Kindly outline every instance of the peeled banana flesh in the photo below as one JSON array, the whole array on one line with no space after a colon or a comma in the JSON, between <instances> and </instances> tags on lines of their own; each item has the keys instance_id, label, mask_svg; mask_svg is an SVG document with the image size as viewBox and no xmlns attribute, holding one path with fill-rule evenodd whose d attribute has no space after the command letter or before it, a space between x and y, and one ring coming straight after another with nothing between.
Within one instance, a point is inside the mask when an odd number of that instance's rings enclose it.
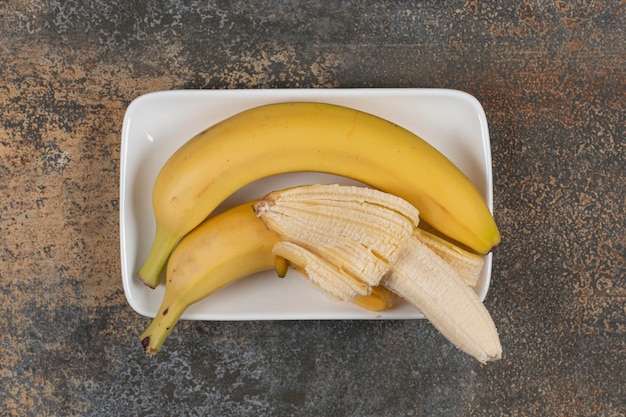
<instances>
[{"instance_id":1,"label":"peeled banana flesh","mask_svg":"<svg viewBox=\"0 0 626 417\"><path fill-rule=\"evenodd\" d=\"M489 314L477 295L449 265L416 238L412 238L404 248L402 254L382 280L382 284L398 294L418 308L424 315L442 334L462 351L472 356L483 363L501 358L502 350L496 328Z\"/></svg>"},{"instance_id":2,"label":"peeled banana flesh","mask_svg":"<svg viewBox=\"0 0 626 417\"><path fill-rule=\"evenodd\" d=\"M484 260L483 256L468 251L434 234L419 228L416 228L414 233L416 238L433 251L452 267L469 286L475 287L481 275L484 264Z\"/></svg>"},{"instance_id":3,"label":"peeled banana flesh","mask_svg":"<svg viewBox=\"0 0 626 417\"><path fill-rule=\"evenodd\" d=\"M462 254L428 236L415 231L419 221L419 213L416 208L399 197L370 188L334 185L312 185L272 192L254 205L255 212L268 228L277 234L280 241L274 245L274 254L303 269L309 279L325 293L337 299L349 301L371 292L372 286L381 285L393 291L419 309L440 332L461 350L482 362L499 359L502 351L495 325L489 313L476 294L456 270L467 268L469 277L475 275L476 267L471 258L464 264ZM443 254L450 257L448 261L428 247L426 240Z\"/></svg>"}]
</instances>

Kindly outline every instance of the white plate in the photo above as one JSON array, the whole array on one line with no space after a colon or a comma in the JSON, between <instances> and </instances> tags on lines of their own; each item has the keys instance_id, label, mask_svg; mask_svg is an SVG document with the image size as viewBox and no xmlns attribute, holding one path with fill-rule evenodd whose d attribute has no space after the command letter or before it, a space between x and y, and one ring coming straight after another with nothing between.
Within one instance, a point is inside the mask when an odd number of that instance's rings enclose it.
<instances>
[{"instance_id":1,"label":"white plate","mask_svg":"<svg viewBox=\"0 0 626 417\"><path fill-rule=\"evenodd\" d=\"M164 294L163 284L153 290L142 284L136 273L149 252L155 229L151 200L151 190L158 171L173 152L187 140L207 127L248 108L270 103L290 101L307 101L324 102L352 107L387 119L412 131L428 141L456 164L474 182L492 210L492 185L490 143L486 119L482 106L474 97L460 91L439 89L281 89L277 90L190 90L156 92L139 97L129 105L123 122L121 156L120 211L121 259L123 286L130 306L140 314L154 318ZM333 301L323 295L296 272L290 272L285 279L278 279L274 272L269 271L245 278L193 305L183 315L182 319L223 320L336 319L415 319L424 317L408 303L402 302L385 312L370 312L352 304ZM230 197L221 208L260 197L271 190L307 183L352 182L332 175L310 173L299 173L278 176L255 182ZM488 257L476 290L482 300L486 297L491 271L491 254Z\"/></svg>"}]
</instances>

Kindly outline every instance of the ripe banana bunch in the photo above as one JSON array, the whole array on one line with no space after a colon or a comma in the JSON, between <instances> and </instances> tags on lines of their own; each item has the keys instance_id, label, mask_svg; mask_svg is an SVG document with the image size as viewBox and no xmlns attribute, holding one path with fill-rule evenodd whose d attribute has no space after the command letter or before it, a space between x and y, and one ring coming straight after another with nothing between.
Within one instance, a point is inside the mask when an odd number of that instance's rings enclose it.
<instances>
[{"instance_id":1,"label":"ripe banana bunch","mask_svg":"<svg viewBox=\"0 0 626 417\"><path fill-rule=\"evenodd\" d=\"M192 138L170 157L157 176L153 190L152 199L157 230L150 252L139 274L146 285L155 288L168 258L178 241L202 222L226 198L241 187L258 179L281 173L309 171L324 172L352 178L378 189L401 197L420 210L420 217L440 233L480 254L486 253L500 241L499 231L483 198L467 177L443 155L422 139L393 123L360 111L330 104L297 102L274 104L254 108L235 115L209 128Z\"/></svg>"},{"instance_id":2,"label":"ripe banana bunch","mask_svg":"<svg viewBox=\"0 0 626 417\"><path fill-rule=\"evenodd\" d=\"M419 213L415 207L399 197L364 187L329 185L315 185L298 187L270 193L254 206L256 214L268 228L277 234L280 241L274 244L274 254L303 269L309 279L325 293L337 299L349 301L369 294L373 286L383 285L417 307L441 333L460 349L483 363L500 358L502 350L496 328L488 312L478 297L451 264L440 256L419 238L420 234L414 233L419 221ZM468 266L468 276L473 273L472 265Z\"/></svg>"},{"instance_id":3,"label":"ripe banana bunch","mask_svg":"<svg viewBox=\"0 0 626 417\"><path fill-rule=\"evenodd\" d=\"M230 209L206 220L181 240L172 253L166 269L165 292L160 308L153 320L139 338L146 352L150 354L156 354L186 309L192 304L207 297L222 288L244 277L276 267L278 274L284 277L288 265L281 258L277 258L272 252L274 245L279 242L278 236L267 228L255 215L253 209L254 201ZM373 288L371 293L352 300L357 305L375 311L385 310L395 302L397 295L380 285Z\"/></svg>"}]
</instances>

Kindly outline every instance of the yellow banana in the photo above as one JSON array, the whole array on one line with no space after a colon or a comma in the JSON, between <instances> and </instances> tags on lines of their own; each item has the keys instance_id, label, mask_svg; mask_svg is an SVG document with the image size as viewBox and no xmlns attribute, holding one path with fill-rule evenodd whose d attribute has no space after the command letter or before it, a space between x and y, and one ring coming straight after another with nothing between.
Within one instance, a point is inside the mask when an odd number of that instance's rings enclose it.
<instances>
[{"instance_id":1,"label":"yellow banana","mask_svg":"<svg viewBox=\"0 0 626 417\"><path fill-rule=\"evenodd\" d=\"M275 268L275 256L272 252L272 247L280 240L256 217L252 208L255 201L240 205L208 219L184 237L173 251L168 263L166 273L165 293L159 310L150 324L140 337L141 342L146 352L153 354L157 353L183 313L190 305L206 297L220 289L240 279L257 272ZM357 305L375 311L385 310L393 304L395 297L390 291L384 288L374 288L372 293L354 300Z\"/></svg>"},{"instance_id":2,"label":"yellow banana","mask_svg":"<svg viewBox=\"0 0 626 417\"><path fill-rule=\"evenodd\" d=\"M467 177L442 154L425 141L403 128L381 118L349 108L328 104L300 102L273 104L250 109L224 120L193 137L171 156L159 172L153 190L152 200L156 224L156 232L149 255L139 273L145 284L153 288L158 284L159 276L173 248L182 237L200 223L226 198L241 187L258 179L281 173L309 171L324 172L351 178L403 198L419 209L423 220L445 235L479 253L486 253L500 241L499 231L483 198Z\"/></svg>"},{"instance_id":3,"label":"yellow banana","mask_svg":"<svg viewBox=\"0 0 626 417\"><path fill-rule=\"evenodd\" d=\"M499 359L502 351L496 328L488 312L475 292L471 289L452 265L427 246L414 231L419 220L418 211L398 197L375 190L362 187L330 185L312 185L272 192L255 205L255 212L270 230L274 231L281 240L274 245L274 253L305 270L310 280L333 298L349 301L369 292L372 285L383 285L414 305L446 337L461 350L483 362ZM460 252L450 259L456 268L469 268L471 277L475 272L473 263L457 262ZM445 255L449 252L447 245L443 245Z\"/></svg>"}]
</instances>

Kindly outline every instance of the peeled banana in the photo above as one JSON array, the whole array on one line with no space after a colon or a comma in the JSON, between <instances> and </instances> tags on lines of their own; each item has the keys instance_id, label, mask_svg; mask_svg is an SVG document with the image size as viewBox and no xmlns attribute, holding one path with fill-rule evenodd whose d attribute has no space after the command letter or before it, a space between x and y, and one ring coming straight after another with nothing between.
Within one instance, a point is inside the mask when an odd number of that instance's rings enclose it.
<instances>
[{"instance_id":1,"label":"peeled banana","mask_svg":"<svg viewBox=\"0 0 626 417\"><path fill-rule=\"evenodd\" d=\"M416 238L412 237L403 248L401 255L391 267L390 271L382 278L381 283L418 308L441 334L454 344L460 350L472 356L482 363L500 359L502 351L496 327L489 313L477 295L447 263Z\"/></svg>"},{"instance_id":2,"label":"peeled banana","mask_svg":"<svg viewBox=\"0 0 626 417\"><path fill-rule=\"evenodd\" d=\"M389 263L394 261L405 242L412 234L419 220L419 211L407 202L395 196L363 187L332 185L315 185L292 188L270 193L254 206L256 215L283 240L274 245L274 254L287 259L290 263L301 266L310 280L329 296L343 300L352 300L357 297L368 294L372 286L378 285L381 278L387 271Z\"/></svg>"},{"instance_id":3,"label":"peeled banana","mask_svg":"<svg viewBox=\"0 0 626 417\"><path fill-rule=\"evenodd\" d=\"M166 272L165 293L159 310L150 324L139 337L146 352L150 354L157 353L185 310L192 304L246 276L275 267L276 257L272 251L275 244L279 242L277 235L271 231L256 217L252 207L255 202L249 202L230 209L208 219L184 237L176 247L169 260ZM390 307L396 299L395 295L386 288L376 287L372 291L354 300L355 304L374 311L381 311ZM287 264L283 264L282 275L286 272Z\"/></svg>"},{"instance_id":4,"label":"peeled banana","mask_svg":"<svg viewBox=\"0 0 626 417\"><path fill-rule=\"evenodd\" d=\"M331 185L314 185L293 188L270 193L255 205L255 213L281 240L274 245L274 253L303 269L309 279L325 293L335 298L349 301L369 292L372 286L381 284L414 305L446 337L461 350L482 362L499 359L502 351L496 328L489 313L476 294L450 264L426 245L414 231L419 221L419 212L407 202L393 195L362 187ZM450 252L448 245L443 245L443 253ZM455 262L455 268L461 268L464 262ZM470 277L474 272L471 263L468 267ZM459 251L454 259L463 257ZM425 239L432 243L429 236Z\"/></svg>"},{"instance_id":5,"label":"peeled banana","mask_svg":"<svg viewBox=\"0 0 626 417\"><path fill-rule=\"evenodd\" d=\"M299 102L272 104L250 109L224 120L193 137L172 155L159 172L153 188L152 201L156 224L156 232L150 252L139 273L146 286L155 287L171 251L180 239L198 225L226 198L241 187L258 179L280 173L303 171L324 172L348 177L403 198L420 210L421 218L444 235L480 254L486 253L500 241L499 231L483 198L466 176L443 155L425 141L399 126L375 116L349 108L328 104Z\"/></svg>"}]
</instances>

